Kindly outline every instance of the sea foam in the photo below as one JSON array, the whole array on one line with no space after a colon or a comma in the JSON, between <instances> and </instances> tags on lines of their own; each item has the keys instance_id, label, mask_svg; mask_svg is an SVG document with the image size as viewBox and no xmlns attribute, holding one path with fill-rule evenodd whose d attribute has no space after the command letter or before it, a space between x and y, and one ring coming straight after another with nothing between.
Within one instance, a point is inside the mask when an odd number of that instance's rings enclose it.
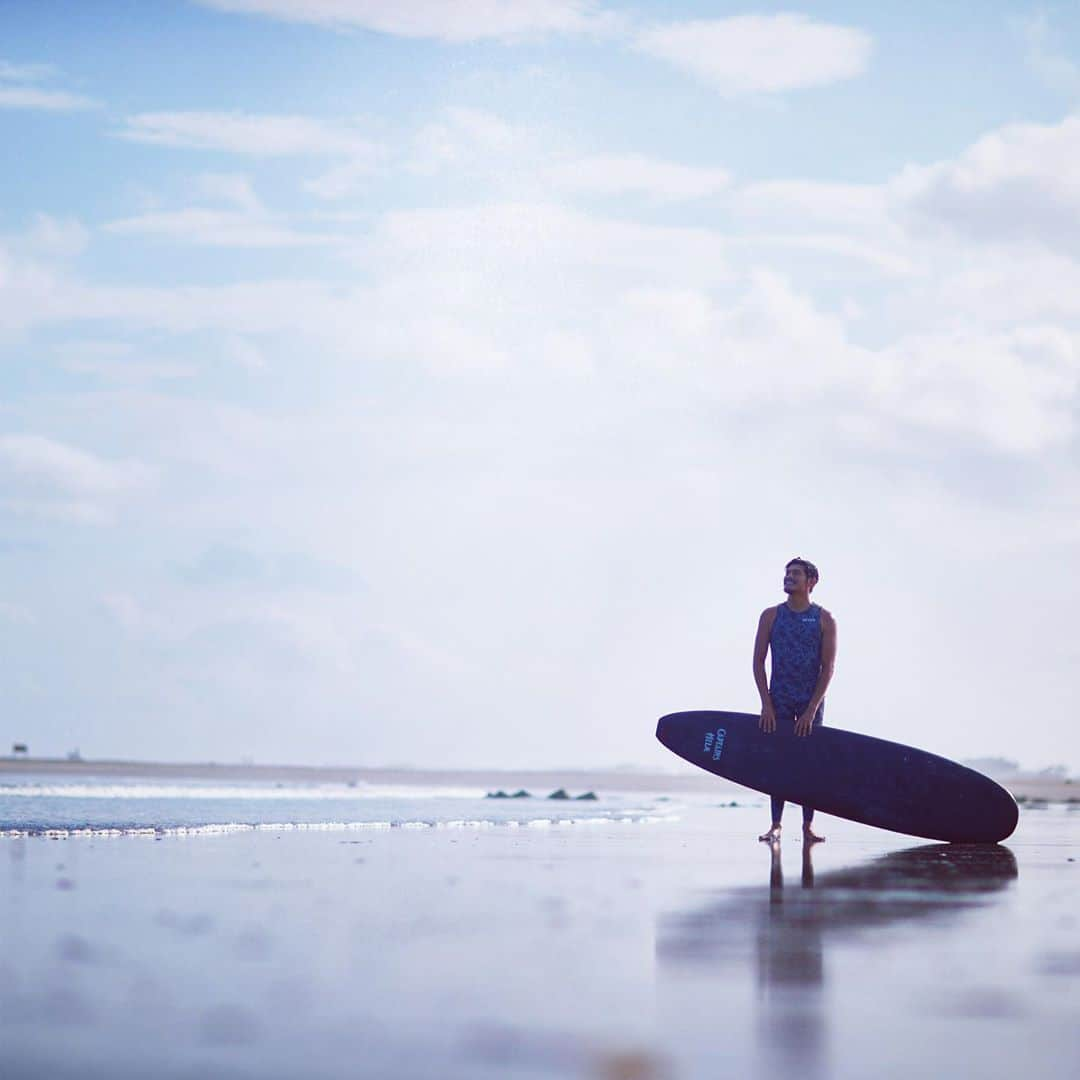
<instances>
[{"instance_id":1,"label":"sea foam","mask_svg":"<svg viewBox=\"0 0 1080 1080\"><path fill-rule=\"evenodd\" d=\"M150 826L130 824L93 825L64 827L27 825L16 827L0 827L0 838L36 837L56 839L86 837L170 837L226 835L241 832L269 832L403 830L494 829L571 827L589 825L653 824L679 821L676 815L662 816L643 814L636 816L609 816L586 818L507 820L480 819L447 821L427 820L290 822L232 822L191 825Z\"/></svg>"}]
</instances>

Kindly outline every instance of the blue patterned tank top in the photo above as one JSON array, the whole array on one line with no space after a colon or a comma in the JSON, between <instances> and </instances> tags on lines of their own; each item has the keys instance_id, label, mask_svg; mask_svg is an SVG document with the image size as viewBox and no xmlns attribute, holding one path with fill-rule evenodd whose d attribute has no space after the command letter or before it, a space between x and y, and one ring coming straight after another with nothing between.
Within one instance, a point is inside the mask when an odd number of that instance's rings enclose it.
<instances>
[{"instance_id":1,"label":"blue patterned tank top","mask_svg":"<svg viewBox=\"0 0 1080 1080\"><path fill-rule=\"evenodd\" d=\"M770 645L772 654L770 692L774 700L803 705L809 701L817 684L821 665L821 640L820 607L814 603L804 612L794 612L785 603L778 606L770 637Z\"/></svg>"}]
</instances>

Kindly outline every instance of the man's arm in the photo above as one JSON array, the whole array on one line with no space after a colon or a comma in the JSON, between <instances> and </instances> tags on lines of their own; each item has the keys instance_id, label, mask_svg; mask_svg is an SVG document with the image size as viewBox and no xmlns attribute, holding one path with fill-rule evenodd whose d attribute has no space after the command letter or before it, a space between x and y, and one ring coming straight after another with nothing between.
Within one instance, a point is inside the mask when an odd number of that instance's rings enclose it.
<instances>
[{"instance_id":1,"label":"man's arm","mask_svg":"<svg viewBox=\"0 0 1080 1080\"><path fill-rule=\"evenodd\" d=\"M771 632L776 613L773 607L764 611L760 617L754 646L753 663L754 678L759 691L762 707L760 726L763 731L770 732L775 731L775 714L768 688L765 662L769 647Z\"/></svg>"},{"instance_id":2,"label":"man's arm","mask_svg":"<svg viewBox=\"0 0 1080 1080\"><path fill-rule=\"evenodd\" d=\"M795 729L796 735L808 735L812 733L813 718L824 697L834 671L837 648L837 631L836 622L830 613L822 608L821 615L821 666L818 680L812 697L807 707L796 720Z\"/></svg>"}]
</instances>

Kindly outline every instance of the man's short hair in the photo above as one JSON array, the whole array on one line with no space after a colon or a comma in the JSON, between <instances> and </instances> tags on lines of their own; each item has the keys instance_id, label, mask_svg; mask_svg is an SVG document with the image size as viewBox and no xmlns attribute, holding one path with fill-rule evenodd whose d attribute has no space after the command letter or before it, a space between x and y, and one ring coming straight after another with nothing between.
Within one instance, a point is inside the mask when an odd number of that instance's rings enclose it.
<instances>
[{"instance_id":1,"label":"man's short hair","mask_svg":"<svg viewBox=\"0 0 1080 1080\"><path fill-rule=\"evenodd\" d=\"M799 566L803 569L807 579L814 582L818 581L820 576L817 567L811 562L800 557L795 557L786 564L785 569L795 566Z\"/></svg>"}]
</instances>

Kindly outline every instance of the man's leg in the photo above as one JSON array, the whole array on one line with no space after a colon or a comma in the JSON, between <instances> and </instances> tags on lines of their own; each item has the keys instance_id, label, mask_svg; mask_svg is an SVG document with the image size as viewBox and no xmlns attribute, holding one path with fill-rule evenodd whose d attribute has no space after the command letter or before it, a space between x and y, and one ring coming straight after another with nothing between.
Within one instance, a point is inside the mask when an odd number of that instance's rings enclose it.
<instances>
[{"instance_id":1,"label":"man's leg","mask_svg":"<svg viewBox=\"0 0 1080 1080\"><path fill-rule=\"evenodd\" d=\"M779 840L781 831L781 821L786 800L774 795L771 799L771 825L768 831L760 836L759 840L772 843ZM787 732L785 725L793 721L795 716L795 711L790 703L773 698L773 703L778 731Z\"/></svg>"},{"instance_id":2,"label":"man's leg","mask_svg":"<svg viewBox=\"0 0 1080 1080\"><path fill-rule=\"evenodd\" d=\"M803 806L803 831L804 839L809 843L814 843L824 841L825 837L814 833L811 827L814 815L814 808Z\"/></svg>"},{"instance_id":3,"label":"man's leg","mask_svg":"<svg viewBox=\"0 0 1080 1080\"><path fill-rule=\"evenodd\" d=\"M785 800L775 795L771 797L771 803L772 823L768 831L760 836L759 840L767 842L773 842L779 840L781 829L781 822L785 804Z\"/></svg>"},{"instance_id":4,"label":"man's leg","mask_svg":"<svg viewBox=\"0 0 1080 1080\"><path fill-rule=\"evenodd\" d=\"M803 832L804 838L809 844L824 841L826 837L813 833L812 826L814 814L814 807L803 806ZM822 702L814 716L813 726L816 730L824 724L824 702Z\"/></svg>"},{"instance_id":5,"label":"man's leg","mask_svg":"<svg viewBox=\"0 0 1080 1080\"><path fill-rule=\"evenodd\" d=\"M787 734L791 731L791 726L794 722L798 712L792 702L772 698L773 713L777 714L777 730ZM772 795L772 823L769 827L769 832L761 834L758 839L773 843L780 839L780 820L784 815L784 800L777 795Z\"/></svg>"}]
</instances>

